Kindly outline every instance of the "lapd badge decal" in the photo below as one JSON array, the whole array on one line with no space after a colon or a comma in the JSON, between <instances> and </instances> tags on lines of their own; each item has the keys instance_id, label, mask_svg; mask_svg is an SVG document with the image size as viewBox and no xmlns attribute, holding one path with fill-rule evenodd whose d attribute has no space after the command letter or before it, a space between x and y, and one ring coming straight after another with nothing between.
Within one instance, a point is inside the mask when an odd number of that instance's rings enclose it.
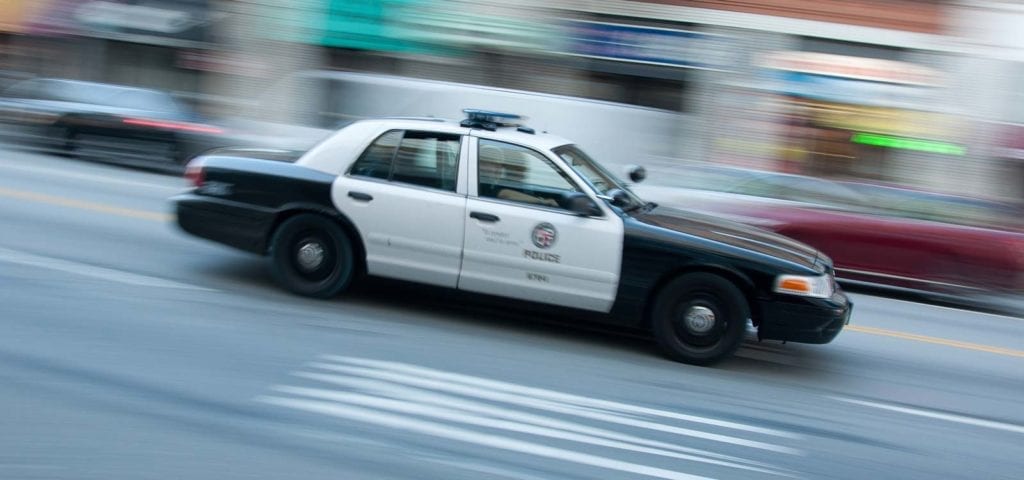
<instances>
[{"instance_id":1,"label":"lapd badge decal","mask_svg":"<svg viewBox=\"0 0 1024 480\"><path fill-rule=\"evenodd\" d=\"M546 223L541 223L534 227L531 237L533 244L540 249L547 249L554 245L557 239L557 231L553 225L545 222Z\"/></svg>"}]
</instances>

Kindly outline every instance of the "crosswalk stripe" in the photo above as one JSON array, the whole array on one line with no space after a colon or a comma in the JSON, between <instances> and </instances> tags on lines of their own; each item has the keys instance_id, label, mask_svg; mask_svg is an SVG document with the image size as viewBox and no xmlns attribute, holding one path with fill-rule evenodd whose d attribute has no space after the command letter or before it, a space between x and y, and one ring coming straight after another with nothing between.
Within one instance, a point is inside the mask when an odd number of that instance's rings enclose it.
<instances>
[{"instance_id":1,"label":"crosswalk stripe","mask_svg":"<svg viewBox=\"0 0 1024 480\"><path fill-rule=\"evenodd\" d=\"M797 439L802 438L794 433L781 430L668 411L611 401L594 399L560 392L499 381L486 379L393 362L332 355L323 355L323 359L340 363L360 365L403 373L422 378L431 378L447 382L457 382L484 390L501 391L590 408L604 409L673 419L786 438Z\"/></svg>"},{"instance_id":2,"label":"crosswalk stripe","mask_svg":"<svg viewBox=\"0 0 1024 480\"><path fill-rule=\"evenodd\" d=\"M801 450L781 445L688 428L678 427L636 418L622 414L632 409L615 410L533 397L521 394L513 394L491 389L462 385L453 381L442 381L430 379L425 375L416 376L367 368L321 363L315 363L315 367L336 372L366 376L442 391L492 400L602 421L622 425L640 428L752 448L794 455L803 455ZM534 390L527 387L522 387L528 390ZM478 380L489 382L483 379Z\"/></svg>"},{"instance_id":3,"label":"crosswalk stripe","mask_svg":"<svg viewBox=\"0 0 1024 480\"><path fill-rule=\"evenodd\" d=\"M297 399L272 396L262 396L257 399L266 403L385 426L396 429L444 438L480 446L532 455L633 474L669 480L707 480L711 478L593 455L529 442L418 419L383 412L373 409L321 401Z\"/></svg>"}]
</instances>

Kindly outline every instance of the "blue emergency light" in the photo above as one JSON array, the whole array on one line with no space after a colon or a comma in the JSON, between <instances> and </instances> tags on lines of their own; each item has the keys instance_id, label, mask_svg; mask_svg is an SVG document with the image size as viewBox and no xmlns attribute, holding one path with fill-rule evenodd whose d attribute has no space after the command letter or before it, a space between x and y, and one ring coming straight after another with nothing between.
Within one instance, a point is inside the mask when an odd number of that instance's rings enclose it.
<instances>
[{"instance_id":1,"label":"blue emergency light","mask_svg":"<svg viewBox=\"0 0 1024 480\"><path fill-rule=\"evenodd\" d=\"M508 113L476 109L464 109L463 111L468 117L460 122L460 126L471 128L479 128L491 131L495 131L499 127L518 127L517 130L527 133L533 134L534 130L528 127L523 126L521 122L527 120L524 116Z\"/></svg>"}]
</instances>

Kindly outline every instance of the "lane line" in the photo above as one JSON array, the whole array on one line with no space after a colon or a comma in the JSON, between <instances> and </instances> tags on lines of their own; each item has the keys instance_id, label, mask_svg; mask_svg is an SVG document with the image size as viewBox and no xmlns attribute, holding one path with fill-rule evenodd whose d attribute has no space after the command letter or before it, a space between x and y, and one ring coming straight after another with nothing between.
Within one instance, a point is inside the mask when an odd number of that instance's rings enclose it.
<instances>
[{"instance_id":1,"label":"lane line","mask_svg":"<svg viewBox=\"0 0 1024 480\"><path fill-rule=\"evenodd\" d=\"M956 348L978 351L1006 356L1024 358L1024 351L1012 349L946 339L877 328L857 325L848 325L844 329L860 333L884 336L939 345L948 346Z\"/></svg>"},{"instance_id":2,"label":"lane line","mask_svg":"<svg viewBox=\"0 0 1024 480\"><path fill-rule=\"evenodd\" d=\"M126 217L155 221L168 222L174 219L173 214L126 208L105 204L20 190L11 189L0 187L0 197L5 197L48 204L53 205Z\"/></svg>"},{"instance_id":3,"label":"lane line","mask_svg":"<svg viewBox=\"0 0 1024 480\"><path fill-rule=\"evenodd\" d=\"M701 476L603 457L474 431L433 422L389 414L362 407L311 400L302 400L272 396L264 396L256 399L265 403L367 423L467 443L474 445L515 452L627 473L669 480L705 480L709 478Z\"/></svg>"},{"instance_id":4,"label":"lane line","mask_svg":"<svg viewBox=\"0 0 1024 480\"><path fill-rule=\"evenodd\" d=\"M130 285L204 291L217 291L212 289L149 276L141 275L123 271L49 257L41 256L0 247L0 261L4 261L27 266L37 267Z\"/></svg>"},{"instance_id":5,"label":"lane line","mask_svg":"<svg viewBox=\"0 0 1024 480\"><path fill-rule=\"evenodd\" d=\"M554 428L520 423L515 421L467 414L455 409L415 403L409 399L395 399L377 396L328 390L289 386L278 386L273 389L278 392L308 399L327 401L341 405L362 407L412 417L426 417L444 422L450 425L456 423L574 442L584 444L653 455L781 476L792 476L774 470L740 463L720 460L636 445L630 443L568 432Z\"/></svg>"},{"instance_id":6,"label":"lane line","mask_svg":"<svg viewBox=\"0 0 1024 480\"><path fill-rule=\"evenodd\" d=\"M981 419L967 416L913 408L841 397L833 396L830 398L849 403L890 411L964 424L1019 433L1024 434L1024 426L1013 424Z\"/></svg>"},{"instance_id":7,"label":"lane line","mask_svg":"<svg viewBox=\"0 0 1024 480\"><path fill-rule=\"evenodd\" d=\"M171 186L162 184L109 177L95 174L76 172L70 172L63 169L5 163L0 163L0 168L19 171L44 174L50 176L58 176L80 180L86 180L95 182L129 186L147 189L161 189L169 191L178 191L186 189L184 182L179 186Z\"/></svg>"}]
</instances>

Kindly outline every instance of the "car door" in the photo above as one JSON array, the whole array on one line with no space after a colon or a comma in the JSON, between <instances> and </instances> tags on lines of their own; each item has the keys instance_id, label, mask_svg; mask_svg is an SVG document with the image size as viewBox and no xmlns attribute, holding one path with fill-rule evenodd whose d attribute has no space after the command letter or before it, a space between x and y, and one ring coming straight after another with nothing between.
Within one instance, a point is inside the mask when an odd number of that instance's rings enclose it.
<instances>
[{"instance_id":1,"label":"car door","mask_svg":"<svg viewBox=\"0 0 1024 480\"><path fill-rule=\"evenodd\" d=\"M428 131L392 130L383 133L369 145L348 171L337 179L332 187L333 202L358 228L366 250L366 263L369 274L455 288L457 283L462 251L466 195L465 183L466 173L461 135Z\"/></svg>"},{"instance_id":2,"label":"car door","mask_svg":"<svg viewBox=\"0 0 1024 480\"><path fill-rule=\"evenodd\" d=\"M614 302L620 274L623 233L623 221L603 203L601 216L580 216L563 207L558 200L567 192L584 192L582 180L567 171L557 157L513 143L470 137L470 196L467 201L463 262L458 284L459 289L519 299L605 312L609 310Z\"/></svg>"}]
</instances>

